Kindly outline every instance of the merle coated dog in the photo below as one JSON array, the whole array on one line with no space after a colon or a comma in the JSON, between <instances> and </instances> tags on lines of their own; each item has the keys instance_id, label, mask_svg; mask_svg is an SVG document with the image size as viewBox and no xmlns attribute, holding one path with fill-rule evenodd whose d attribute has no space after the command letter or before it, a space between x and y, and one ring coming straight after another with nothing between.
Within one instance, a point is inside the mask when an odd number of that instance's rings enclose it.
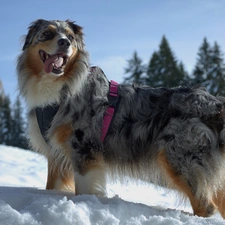
<instances>
[{"instance_id":1,"label":"merle coated dog","mask_svg":"<svg viewBox=\"0 0 225 225\"><path fill-rule=\"evenodd\" d=\"M48 170L47 189L72 190L79 194L95 194L101 196L105 196L106 174L107 170L114 178L126 175L178 190L189 198L195 215L208 217L213 214L216 209L225 217L225 187L224 108L225 98L212 96L203 88L178 87L172 88L157 88L124 84L119 85L108 81L102 70L96 67L90 68L88 55L84 45L82 28L73 22L56 20L48 21L40 19L31 24L21 53L18 59L17 67L19 88L27 103L29 110L29 126L30 142L33 149L45 155L48 161Z\"/></svg>"}]
</instances>

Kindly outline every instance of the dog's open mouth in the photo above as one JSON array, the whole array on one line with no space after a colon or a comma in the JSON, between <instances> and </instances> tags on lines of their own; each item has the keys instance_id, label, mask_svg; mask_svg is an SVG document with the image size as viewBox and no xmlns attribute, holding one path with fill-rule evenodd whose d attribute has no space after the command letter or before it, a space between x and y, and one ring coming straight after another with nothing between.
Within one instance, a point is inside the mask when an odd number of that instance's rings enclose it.
<instances>
[{"instance_id":1,"label":"dog's open mouth","mask_svg":"<svg viewBox=\"0 0 225 225\"><path fill-rule=\"evenodd\" d=\"M40 50L39 53L40 57L42 60L44 64L44 71L47 73L51 73L59 74L63 73L63 69L64 65L66 65L68 58L68 56L62 53L58 53L53 55L49 55L49 54L42 50Z\"/></svg>"}]
</instances>

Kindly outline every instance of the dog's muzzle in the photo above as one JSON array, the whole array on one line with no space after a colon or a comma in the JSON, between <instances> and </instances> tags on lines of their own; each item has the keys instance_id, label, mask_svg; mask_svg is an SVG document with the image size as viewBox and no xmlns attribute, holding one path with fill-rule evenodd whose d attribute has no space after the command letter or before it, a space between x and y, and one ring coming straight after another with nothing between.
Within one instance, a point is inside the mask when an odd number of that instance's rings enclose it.
<instances>
[{"instance_id":1,"label":"dog's muzzle","mask_svg":"<svg viewBox=\"0 0 225 225\"><path fill-rule=\"evenodd\" d=\"M66 65L68 58L68 56L64 53L58 53L53 55L49 55L49 54L42 50L40 50L39 53L40 57L42 60L44 64L44 71L47 73L51 73L59 74L63 73L63 66Z\"/></svg>"},{"instance_id":2,"label":"dog's muzzle","mask_svg":"<svg viewBox=\"0 0 225 225\"><path fill-rule=\"evenodd\" d=\"M47 73L54 73L58 75L63 73L63 68L66 64L68 59L68 54L67 56L66 51L67 53L71 44L69 40L66 38L61 38L57 41L58 49L58 50L56 54L52 54L52 55L49 54L43 50L40 50L39 53L40 57L44 64L44 71Z\"/></svg>"}]
</instances>

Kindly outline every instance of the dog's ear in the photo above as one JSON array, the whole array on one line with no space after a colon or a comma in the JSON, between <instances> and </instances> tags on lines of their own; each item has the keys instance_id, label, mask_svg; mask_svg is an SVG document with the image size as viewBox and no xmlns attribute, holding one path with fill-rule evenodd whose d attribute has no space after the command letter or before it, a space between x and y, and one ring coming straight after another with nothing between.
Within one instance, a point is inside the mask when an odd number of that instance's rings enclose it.
<instances>
[{"instance_id":1,"label":"dog's ear","mask_svg":"<svg viewBox=\"0 0 225 225\"><path fill-rule=\"evenodd\" d=\"M32 43L33 39L37 33L47 21L42 19L39 19L35 21L31 23L31 24L28 28L28 33L25 38L25 42L23 47L22 50L24 50Z\"/></svg>"},{"instance_id":2,"label":"dog's ear","mask_svg":"<svg viewBox=\"0 0 225 225\"><path fill-rule=\"evenodd\" d=\"M66 20L66 21L73 30L74 33L82 36L83 35L82 28L82 27L76 24L75 25L75 21Z\"/></svg>"},{"instance_id":3,"label":"dog's ear","mask_svg":"<svg viewBox=\"0 0 225 225\"><path fill-rule=\"evenodd\" d=\"M83 40L83 36L82 27L69 20L66 20L66 21L72 29L74 33L75 34L76 34L75 40L76 40L77 45L78 49L83 50L85 45Z\"/></svg>"}]
</instances>

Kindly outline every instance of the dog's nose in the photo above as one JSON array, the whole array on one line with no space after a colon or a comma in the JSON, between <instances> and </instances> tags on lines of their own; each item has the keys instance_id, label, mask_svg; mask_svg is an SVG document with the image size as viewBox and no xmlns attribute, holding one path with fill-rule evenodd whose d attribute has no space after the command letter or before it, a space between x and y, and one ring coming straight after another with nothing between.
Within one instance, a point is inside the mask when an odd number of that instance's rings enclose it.
<instances>
[{"instance_id":1,"label":"dog's nose","mask_svg":"<svg viewBox=\"0 0 225 225\"><path fill-rule=\"evenodd\" d=\"M69 40L65 39L66 38L62 38L58 40L58 43L59 47L67 49L70 45L70 44Z\"/></svg>"}]
</instances>

